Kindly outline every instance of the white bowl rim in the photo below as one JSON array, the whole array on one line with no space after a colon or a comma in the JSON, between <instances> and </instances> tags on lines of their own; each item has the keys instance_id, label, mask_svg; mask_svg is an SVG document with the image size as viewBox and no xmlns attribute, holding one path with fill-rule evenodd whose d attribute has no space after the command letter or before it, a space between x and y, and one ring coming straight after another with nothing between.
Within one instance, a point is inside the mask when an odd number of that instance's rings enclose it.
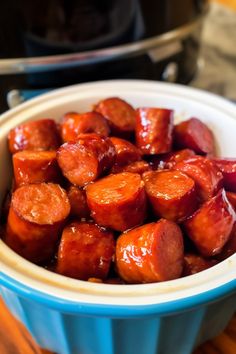
<instances>
[{"instance_id":1,"label":"white bowl rim","mask_svg":"<svg viewBox=\"0 0 236 354\"><path fill-rule=\"evenodd\" d=\"M94 304L118 306L138 306L159 305L173 301L186 299L216 289L233 282L233 289L236 289L235 277L236 261L236 254L222 262L212 268L191 276L161 283L130 285L123 285L101 284L81 281L65 277L48 271L27 261L18 255L5 245L3 241L0 241L0 282L3 277L5 285L12 280L17 282L25 287L29 294L35 291L52 297L58 300L74 303ZM127 92L131 90L135 92L161 92L194 101L200 102L207 106L210 106L227 114L230 120L236 120L236 109L234 105L228 101L213 94L204 92L200 90L179 85L146 81L144 80L114 80L110 81L103 81L76 85L56 90L33 99L3 114L0 118L0 139L3 138L7 131L8 121L23 112L29 116L31 111L39 111L48 104L52 106L52 103L74 94L83 97L95 90L108 91L116 86L117 91Z\"/></svg>"}]
</instances>

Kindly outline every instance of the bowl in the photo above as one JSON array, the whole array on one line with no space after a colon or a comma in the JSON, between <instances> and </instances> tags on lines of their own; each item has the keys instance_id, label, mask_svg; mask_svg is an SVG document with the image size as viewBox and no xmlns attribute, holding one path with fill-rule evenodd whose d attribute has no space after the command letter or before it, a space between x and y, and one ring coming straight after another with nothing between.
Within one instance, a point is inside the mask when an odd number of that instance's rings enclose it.
<instances>
[{"instance_id":1,"label":"bowl","mask_svg":"<svg viewBox=\"0 0 236 354\"><path fill-rule=\"evenodd\" d=\"M41 347L60 354L181 354L190 354L194 347L218 334L227 324L236 309L236 254L208 270L188 277L161 283L130 285L101 284L76 280L53 273L31 263L19 256L0 240L0 292L6 304L14 315L23 322ZM186 119L192 116L198 117L213 130L218 144L219 155L228 157L236 155L235 141L236 121L236 109L233 104L217 96L194 89L177 85L144 81L118 80L77 85L57 90L33 99L2 115L0 121L0 195L2 200L11 180L10 156L7 149L7 135L10 129L26 121L49 117L59 120L65 111L85 111L91 109L92 105L101 99L113 96L120 96L135 106L158 106L175 109L175 122Z\"/></svg>"}]
</instances>

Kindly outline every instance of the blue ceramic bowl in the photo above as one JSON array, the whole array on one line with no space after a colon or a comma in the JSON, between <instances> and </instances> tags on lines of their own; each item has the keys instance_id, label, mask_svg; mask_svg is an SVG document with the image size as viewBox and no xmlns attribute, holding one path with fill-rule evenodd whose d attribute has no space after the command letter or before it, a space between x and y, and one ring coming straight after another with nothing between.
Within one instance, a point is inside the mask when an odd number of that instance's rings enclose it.
<instances>
[{"instance_id":1,"label":"blue ceramic bowl","mask_svg":"<svg viewBox=\"0 0 236 354\"><path fill-rule=\"evenodd\" d=\"M207 270L192 276L161 283L134 285L122 285L100 284L80 281L52 273L27 261L15 253L0 240L0 292L8 307L17 318L25 324L41 347L62 354L190 354L195 346L216 335L223 330L236 309L236 255ZM25 121L48 117L59 119L65 111L86 111L101 98L112 96L120 96L135 106L160 106L164 108L173 108L176 113L176 122L192 116L199 117L211 127L214 132L221 156L236 156L235 140L236 124L236 110L234 105L214 95L181 86L142 81L124 81L120 80L79 85L55 91L32 100L3 115L0 120L0 195L2 199L11 179L10 157L7 151L6 137L10 129Z\"/></svg>"}]
</instances>

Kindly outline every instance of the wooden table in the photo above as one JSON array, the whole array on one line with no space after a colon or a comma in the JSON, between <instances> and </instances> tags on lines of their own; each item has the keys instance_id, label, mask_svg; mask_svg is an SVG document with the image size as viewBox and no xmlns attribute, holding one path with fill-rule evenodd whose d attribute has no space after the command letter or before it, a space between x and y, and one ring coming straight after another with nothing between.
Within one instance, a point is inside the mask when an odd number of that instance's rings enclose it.
<instances>
[{"instance_id":1,"label":"wooden table","mask_svg":"<svg viewBox=\"0 0 236 354\"><path fill-rule=\"evenodd\" d=\"M42 350L38 347L22 324L19 323L9 312L1 300L0 301L0 354L50 354L50 351ZM236 354L236 315L234 316L226 330L220 335L213 340L206 343L196 350L194 354Z\"/></svg>"}]
</instances>

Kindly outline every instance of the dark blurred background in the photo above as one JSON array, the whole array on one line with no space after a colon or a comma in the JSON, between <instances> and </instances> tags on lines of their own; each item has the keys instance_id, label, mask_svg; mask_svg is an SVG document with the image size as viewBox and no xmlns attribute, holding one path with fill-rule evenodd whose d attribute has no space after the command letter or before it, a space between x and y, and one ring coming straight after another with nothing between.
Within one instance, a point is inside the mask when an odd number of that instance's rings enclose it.
<instances>
[{"instance_id":1,"label":"dark blurred background","mask_svg":"<svg viewBox=\"0 0 236 354\"><path fill-rule=\"evenodd\" d=\"M235 69L236 55L236 0L228 0L94 0L9 0L0 2L0 113L22 101L53 88L84 82L111 79L145 79L181 83L211 91L236 101L236 73Z\"/></svg>"},{"instance_id":2,"label":"dark blurred background","mask_svg":"<svg viewBox=\"0 0 236 354\"><path fill-rule=\"evenodd\" d=\"M16 89L24 95L25 90L45 89L58 87L76 83L106 79L135 78L176 82L187 84L191 81L197 70L197 62L200 44L200 37L203 18L207 8L207 0L59 0L10 0L0 2L0 83L1 97L0 110L7 109L6 96L10 90ZM63 63L57 57L61 54L80 54L88 51L90 56L74 59L63 58ZM28 63L24 59L38 58L37 63ZM50 56L50 63L41 62L46 56ZM12 63L12 58L19 59ZM106 50L102 54L99 50ZM105 52L110 49L110 53Z\"/></svg>"}]
</instances>

